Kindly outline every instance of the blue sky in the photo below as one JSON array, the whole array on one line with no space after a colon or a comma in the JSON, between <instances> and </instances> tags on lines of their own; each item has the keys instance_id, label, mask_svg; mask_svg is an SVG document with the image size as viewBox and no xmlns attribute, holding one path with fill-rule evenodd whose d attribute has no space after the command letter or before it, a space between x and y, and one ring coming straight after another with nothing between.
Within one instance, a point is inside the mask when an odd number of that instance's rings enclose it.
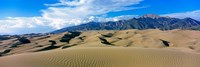
<instances>
[{"instance_id":1,"label":"blue sky","mask_svg":"<svg viewBox=\"0 0 200 67\"><path fill-rule=\"evenodd\" d=\"M0 34L17 34L32 33L47 32L59 29L65 27L67 27L81 24L86 23L92 21L104 22L107 21L115 21L123 19L129 19L133 17L140 16L146 14L156 14L164 16L168 16L180 18L190 17L200 21L200 7L199 0L0 0L0 14L1 12L0 19Z\"/></svg>"},{"instance_id":2,"label":"blue sky","mask_svg":"<svg viewBox=\"0 0 200 67\"><path fill-rule=\"evenodd\" d=\"M142 15L151 13L152 14L166 14L175 13L184 12L198 10L200 9L200 0L146 0L142 1L140 4L136 5L133 6L142 6L147 7L143 9L131 10L124 11L118 12L114 12L114 13L112 12L108 14L112 16L123 14L127 14L128 15L133 14Z\"/></svg>"},{"instance_id":3,"label":"blue sky","mask_svg":"<svg viewBox=\"0 0 200 67\"><path fill-rule=\"evenodd\" d=\"M157 14L165 14L181 12L191 11L195 10L199 10L200 8L199 0L166 0L165 1L161 0L146 0L137 5L133 5L133 7L137 6L140 7L142 6L147 7L143 9L131 10L116 12L111 12L107 14L110 16L129 15L135 14L137 15L141 15L150 13ZM45 4L50 4L57 3L60 1L58 0L25 0L0 0L0 14L1 12L0 18L3 19L7 17L24 17L39 16L41 15L41 11L42 9L46 9L49 7L44 5Z\"/></svg>"},{"instance_id":4,"label":"blue sky","mask_svg":"<svg viewBox=\"0 0 200 67\"><path fill-rule=\"evenodd\" d=\"M0 18L2 19L6 17L17 17L21 16L26 17L37 16L41 15L41 11L39 10L49 8L43 4L48 3L55 3L60 1L56 0L0 0L0 14L1 12Z\"/></svg>"}]
</instances>

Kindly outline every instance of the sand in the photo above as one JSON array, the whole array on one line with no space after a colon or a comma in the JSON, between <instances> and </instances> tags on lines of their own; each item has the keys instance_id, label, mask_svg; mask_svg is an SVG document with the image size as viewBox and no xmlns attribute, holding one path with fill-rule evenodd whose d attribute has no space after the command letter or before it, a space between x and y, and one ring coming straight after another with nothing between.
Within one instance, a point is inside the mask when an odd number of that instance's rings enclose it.
<instances>
[{"instance_id":1,"label":"sand","mask_svg":"<svg viewBox=\"0 0 200 67\"><path fill-rule=\"evenodd\" d=\"M14 48L9 52L0 57L0 67L200 67L200 37L200 31L184 30L174 30L164 31L152 29L146 30L134 30L115 30L109 31L105 30L97 31L90 31L82 32L81 35L74 38L69 41L69 43L61 42L59 41L63 35L69 33L53 34L49 35L40 37L36 37L30 38L31 42L32 43L20 45L19 47ZM8 46L16 42L15 38L10 40L1 41L0 46L0 52L8 48ZM48 40L54 40L57 44L54 46L59 46L59 48L48 50L40 50L50 46L51 44Z\"/></svg>"},{"instance_id":2,"label":"sand","mask_svg":"<svg viewBox=\"0 0 200 67\"><path fill-rule=\"evenodd\" d=\"M66 33L56 34L46 35L48 36L36 37L30 38L31 42L32 43L26 44L20 45L20 46L16 48L12 48L11 52L10 52L5 55L10 55L24 53L31 53L42 49L49 46L51 44L49 41L49 40L53 40L57 42L56 46L64 46L77 45L72 47L114 47L112 46L119 47L133 47L152 48L163 48L167 47L180 48L186 48L194 51L195 52L200 52L200 31L186 30L175 30L163 31L155 29L143 30L137 30L131 29L129 30L120 30L122 31L114 30L109 31L105 30L95 31L90 31L82 32L80 36L74 38L68 43L64 43L59 41L62 37L64 34L68 34ZM1 41L3 43L0 43L0 52L8 48L8 47L16 42L17 41L13 39L9 39L11 40ZM105 39L109 44L104 44L100 38ZM169 42L168 45L170 46L166 46L162 41L163 40Z\"/></svg>"},{"instance_id":3,"label":"sand","mask_svg":"<svg viewBox=\"0 0 200 67\"><path fill-rule=\"evenodd\" d=\"M87 48L72 48L61 50L48 51L35 53L15 55L3 57L0 58L0 66L3 67L198 67L200 66L199 61L200 63L200 54L193 53L166 49L147 48L139 48L113 47L89 47Z\"/></svg>"}]
</instances>

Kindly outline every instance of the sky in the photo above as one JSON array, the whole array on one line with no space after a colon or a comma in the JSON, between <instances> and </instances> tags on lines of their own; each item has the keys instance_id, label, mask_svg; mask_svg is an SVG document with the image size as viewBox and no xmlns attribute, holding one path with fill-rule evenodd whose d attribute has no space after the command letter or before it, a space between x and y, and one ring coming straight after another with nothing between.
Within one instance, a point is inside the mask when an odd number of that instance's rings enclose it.
<instances>
[{"instance_id":1,"label":"sky","mask_svg":"<svg viewBox=\"0 0 200 67\"><path fill-rule=\"evenodd\" d=\"M99 22L114 21L130 19L134 17L143 16L141 15L148 14L155 14L163 16L167 16L174 17L182 19L188 17L190 17L199 21L200 21L200 7L199 0L0 0L0 35L3 34L16 34L37 33L43 33L52 31L67 27L78 25L86 23L93 21Z\"/></svg>"}]
</instances>

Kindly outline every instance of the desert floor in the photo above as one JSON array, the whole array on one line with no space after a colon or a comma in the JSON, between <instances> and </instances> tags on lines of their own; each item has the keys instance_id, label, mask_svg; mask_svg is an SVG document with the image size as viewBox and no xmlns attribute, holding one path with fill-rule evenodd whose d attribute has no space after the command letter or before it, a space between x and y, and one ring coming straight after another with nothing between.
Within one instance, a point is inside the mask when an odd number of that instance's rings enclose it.
<instances>
[{"instance_id":1,"label":"desert floor","mask_svg":"<svg viewBox=\"0 0 200 67\"><path fill-rule=\"evenodd\" d=\"M31 42L31 43L19 45L18 47L13 48L9 48L10 45L16 43L17 41L16 39L12 39L1 41L0 46L0 50L2 55L0 58L0 67L200 67L200 37L200 31L184 30L168 30L170 31L153 30L124 30L120 31L116 30L108 31L104 30L100 31L90 31L82 32L80 35L73 38L68 43L59 41L64 34L73 34L69 32L58 34L50 34L45 36L28 38ZM55 41L56 43L53 48L49 40ZM10 51L5 53L5 50L9 50Z\"/></svg>"}]
</instances>

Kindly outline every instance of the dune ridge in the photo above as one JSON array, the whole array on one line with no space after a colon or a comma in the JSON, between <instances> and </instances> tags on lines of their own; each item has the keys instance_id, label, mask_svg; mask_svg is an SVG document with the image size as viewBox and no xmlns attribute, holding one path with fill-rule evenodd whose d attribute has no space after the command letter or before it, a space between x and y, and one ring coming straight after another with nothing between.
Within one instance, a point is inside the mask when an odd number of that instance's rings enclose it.
<instances>
[{"instance_id":1,"label":"dune ridge","mask_svg":"<svg viewBox=\"0 0 200 67\"><path fill-rule=\"evenodd\" d=\"M174 30L162 31L157 29L141 30L129 29L131 30L105 30L93 31L89 31L81 32L81 34L70 40L69 43L65 42L60 42L60 41L65 34L70 34L70 32L63 33L59 34L52 34L46 35L39 37L33 37L28 39L32 42L30 43L24 44L17 46L19 47L11 48L11 49L9 53L4 54L4 56L9 55L24 53L27 53L38 52L38 50L42 50L50 46L51 44L49 41L49 40L54 41L56 42L55 46L63 48L62 47L66 48L71 47L111 47L115 46L116 47L134 47L153 48L164 48L168 47L173 48L186 48L195 52L200 52L200 31L184 30ZM15 39L9 39L11 40L0 41L0 53L6 50L9 50L11 46L17 42L17 40Z\"/></svg>"},{"instance_id":2,"label":"dune ridge","mask_svg":"<svg viewBox=\"0 0 200 67\"><path fill-rule=\"evenodd\" d=\"M40 37L36 37L28 38L32 43L22 44L13 48L9 48L13 44L17 42L17 40L13 39L2 41L0 45L0 67L199 67L200 57L200 31L184 30L174 30L162 31L157 29L141 30L137 30L132 29L128 30L105 30L93 31L77 32L81 34L74 37L72 32L68 32L59 34L53 34L45 35ZM72 37L74 38L68 38L68 36ZM63 42L59 41L63 39Z\"/></svg>"}]
</instances>

